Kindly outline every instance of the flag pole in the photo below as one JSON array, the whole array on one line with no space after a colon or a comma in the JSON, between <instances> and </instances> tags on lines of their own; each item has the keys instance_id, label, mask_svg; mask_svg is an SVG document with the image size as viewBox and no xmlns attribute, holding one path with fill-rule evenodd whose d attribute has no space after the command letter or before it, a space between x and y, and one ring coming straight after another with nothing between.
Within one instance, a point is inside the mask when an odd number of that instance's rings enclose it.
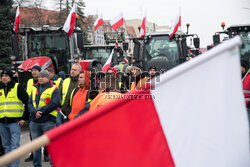
<instances>
[{"instance_id":1,"label":"flag pole","mask_svg":"<svg viewBox=\"0 0 250 167\"><path fill-rule=\"evenodd\" d=\"M242 83L244 81L245 77L249 74L250 70L249 68L246 74L245 74L242 80Z\"/></svg>"},{"instance_id":2,"label":"flag pole","mask_svg":"<svg viewBox=\"0 0 250 167\"><path fill-rule=\"evenodd\" d=\"M29 153L34 151L40 148L49 144L50 142L50 141L48 137L49 136L43 135L36 139L35 139L28 143L6 154L0 157L0 167L5 166L18 159L25 156Z\"/></svg>"}]
</instances>

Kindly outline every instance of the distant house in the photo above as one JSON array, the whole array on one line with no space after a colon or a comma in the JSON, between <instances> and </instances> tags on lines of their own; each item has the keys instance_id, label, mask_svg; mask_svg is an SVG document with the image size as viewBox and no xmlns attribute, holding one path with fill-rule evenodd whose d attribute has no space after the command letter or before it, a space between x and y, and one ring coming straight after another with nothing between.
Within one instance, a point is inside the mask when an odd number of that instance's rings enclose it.
<instances>
[{"instance_id":1,"label":"distant house","mask_svg":"<svg viewBox=\"0 0 250 167\"><path fill-rule=\"evenodd\" d=\"M137 35L136 34L133 26L126 26L129 37L130 38L137 38Z\"/></svg>"}]
</instances>

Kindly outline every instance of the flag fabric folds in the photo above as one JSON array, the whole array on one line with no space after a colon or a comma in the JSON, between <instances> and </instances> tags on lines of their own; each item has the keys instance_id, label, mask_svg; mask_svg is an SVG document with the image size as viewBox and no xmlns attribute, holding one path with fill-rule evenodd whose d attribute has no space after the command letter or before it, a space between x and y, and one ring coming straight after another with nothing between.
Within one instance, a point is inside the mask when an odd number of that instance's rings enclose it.
<instances>
[{"instance_id":1,"label":"flag fabric folds","mask_svg":"<svg viewBox=\"0 0 250 167\"><path fill-rule=\"evenodd\" d=\"M70 39L72 35L74 30L76 18L75 5L74 3L73 6L69 14L63 27L63 30L67 33L68 33Z\"/></svg>"},{"instance_id":2,"label":"flag fabric folds","mask_svg":"<svg viewBox=\"0 0 250 167\"><path fill-rule=\"evenodd\" d=\"M236 167L234 166L247 167L250 165L249 160L249 143L247 113L245 108L241 82L239 55L240 37L226 41L222 44L200 56L174 68L161 76L160 82L152 85L148 84L144 90L136 90L121 96L112 96L107 94L107 98L118 99L109 104L87 113L76 119L46 133L51 142L47 147L52 159L53 166L57 167L62 166L84 166L121 167L129 166L134 167L140 166L147 167L160 167L164 166L169 167L179 166L196 167ZM65 149L62 145L70 146Z\"/></svg>"},{"instance_id":3,"label":"flag fabric folds","mask_svg":"<svg viewBox=\"0 0 250 167\"><path fill-rule=\"evenodd\" d=\"M110 23L112 27L116 32L117 28L121 27L123 24L123 13L121 13L118 15L110 21Z\"/></svg>"},{"instance_id":4,"label":"flag fabric folds","mask_svg":"<svg viewBox=\"0 0 250 167\"><path fill-rule=\"evenodd\" d=\"M18 5L16 12L16 14L14 26L14 30L16 33L18 37L18 29L21 23L20 18L20 14L19 7Z\"/></svg>"},{"instance_id":5,"label":"flag fabric folds","mask_svg":"<svg viewBox=\"0 0 250 167\"><path fill-rule=\"evenodd\" d=\"M146 14L143 18L143 20L141 26L140 33L140 37L144 38L146 31Z\"/></svg>"},{"instance_id":6,"label":"flag fabric folds","mask_svg":"<svg viewBox=\"0 0 250 167\"><path fill-rule=\"evenodd\" d=\"M111 66L112 57L114 52L114 49L113 49L108 59L104 65L102 69L102 72L107 72L107 71Z\"/></svg>"},{"instance_id":7,"label":"flag fabric folds","mask_svg":"<svg viewBox=\"0 0 250 167\"><path fill-rule=\"evenodd\" d=\"M116 48L120 47L119 46L117 39L116 38L115 47Z\"/></svg>"},{"instance_id":8,"label":"flag fabric folds","mask_svg":"<svg viewBox=\"0 0 250 167\"><path fill-rule=\"evenodd\" d=\"M171 25L170 34L170 39L177 31L179 26L180 28L181 24L181 9L179 8L178 14L172 26Z\"/></svg>"},{"instance_id":9,"label":"flag fabric folds","mask_svg":"<svg viewBox=\"0 0 250 167\"><path fill-rule=\"evenodd\" d=\"M96 31L98 27L102 26L103 24L103 18L101 13L99 16L98 14L98 17L94 24L95 28L94 31Z\"/></svg>"}]
</instances>

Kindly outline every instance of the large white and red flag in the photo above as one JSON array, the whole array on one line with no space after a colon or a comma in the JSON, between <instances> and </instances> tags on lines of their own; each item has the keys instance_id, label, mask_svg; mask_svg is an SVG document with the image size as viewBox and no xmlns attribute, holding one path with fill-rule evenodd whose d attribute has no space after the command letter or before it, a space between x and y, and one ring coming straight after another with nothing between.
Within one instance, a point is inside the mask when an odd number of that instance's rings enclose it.
<instances>
[{"instance_id":1,"label":"large white and red flag","mask_svg":"<svg viewBox=\"0 0 250 167\"><path fill-rule=\"evenodd\" d=\"M104 65L102 69L102 72L107 72L107 71L111 66L112 57L114 52L114 49L113 49L108 59Z\"/></svg>"},{"instance_id":2,"label":"large white and red flag","mask_svg":"<svg viewBox=\"0 0 250 167\"><path fill-rule=\"evenodd\" d=\"M46 133L51 142L48 146L48 149L54 166L85 166L122 167L132 166L155 167L160 167L164 166L169 167L179 166L206 167L216 166L221 167L249 167L249 143L247 113L244 102L240 72L239 49L241 42L239 37L226 41L218 47L200 56L169 71L160 77L160 83L153 84L151 90L147 89L143 91L134 91L119 97L107 96L107 98L117 98L117 100L92 112L88 112L77 119L53 130ZM62 145L69 145L66 150Z\"/></svg>"},{"instance_id":3,"label":"large white and red flag","mask_svg":"<svg viewBox=\"0 0 250 167\"><path fill-rule=\"evenodd\" d=\"M177 32L179 26L180 28L181 24L181 10L180 7L176 18L172 26L171 27L170 32L170 36L169 34L170 38Z\"/></svg>"},{"instance_id":4,"label":"large white and red flag","mask_svg":"<svg viewBox=\"0 0 250 167\"><path fill-rule=\"evenodd\" d=\"M121 27L123 24L123 13L121 13L118 15L110 21L110 23L112 27L116 32L117 28Z\"/></svg>"},{"instance_id":5,"label":"large white and red flag","mask_svg":"<svg viewBox=\"0 0 250 167\"><path fill-rule=\"evenodd\" d=\"M69 38L71 38L71 36L73 33L75 25L76 18L75 5L74 3L73 6L69 14L63 27L63 29L67 34L68 32Z\"/></svg>"},{"instance_id":6,"label":"large white and red flag","mask_svg":"<svg viewBox=\"0 0 250 167\"><path fill-rule=\"evenodd\" d=\"M16 14L14 26L14 30L16 33L18 37L18 30L21 23L20 18L20 14L19 7L18 5L16 12Z\"/></svg>"},{"instance_id":7,"label":"large white and red flag","mask_svg":"<svg viewBox=\"0 0 250 167\"><path fill-rule=\"evenodd\" d=\"M93 111L89 111L73 121L64 124L46 133L41 137L32 142L40 144L40 140L45 139L49 143L47 148L55 167L85 166L120 167L217 167L249 167L249 133L247 113L244 101L241 79L239 46L241 45L240 36L236 38L226 41L200 56L174 68L161 76L160 82L151 85L147 85L144 90L136 90L120 96L114 96L107 94L107 98L118 99ZM6 159L0 159L0 167L2 162L7 162ZM62 146L70 146L66 148ZM24 149L20 148L19 151Z\"/></svg>"},{"instance_id":8,"label":"large white and red flag","mask_svg":"<svg viewBox=\"0 0 250 167\"><path fill-rule=\"evenodd\" d=\"M102 26L103 24L103 19L102 14L99 14L97 19L94 24L95 28L94 31L96 31L98 27Z\"/></svg>"},{"instance_id":9,"label":"large white and red flag","mask_svg":"<svg viewBox=\"0 0 250 167\"><path fill-rule=\"evenodd\" d=\"M145 16L144 15L143 20L141 26L140 33L140 37L144 38L145 37L146 29L146 13Z\"/></svg>"}]
</instances>

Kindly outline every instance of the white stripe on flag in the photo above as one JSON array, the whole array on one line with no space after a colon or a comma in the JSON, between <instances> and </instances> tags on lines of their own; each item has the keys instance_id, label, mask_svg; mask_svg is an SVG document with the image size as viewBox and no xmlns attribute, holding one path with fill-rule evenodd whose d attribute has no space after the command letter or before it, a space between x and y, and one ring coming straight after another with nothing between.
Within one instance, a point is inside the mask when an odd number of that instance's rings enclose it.
<instances>
[{"instance_id":1,"label":"white stripe on flag","mask_svg":"<svg viewBox=\"0 0 250 167\"><path fill-rule=\"evenodd\" d=\"M224 167L233 167L238 166L245 167L249 166L249 140L247 114L242 93L242 86L240 72L239 52L238 47L241 43L239 37L225 42L221 45L183 65L177 67L163 75L160 83L155 85L155 90L150 91L155 97L154 102L165 134L176 166L209 167L213 166Z\"/></svg>"}]
</instances>

